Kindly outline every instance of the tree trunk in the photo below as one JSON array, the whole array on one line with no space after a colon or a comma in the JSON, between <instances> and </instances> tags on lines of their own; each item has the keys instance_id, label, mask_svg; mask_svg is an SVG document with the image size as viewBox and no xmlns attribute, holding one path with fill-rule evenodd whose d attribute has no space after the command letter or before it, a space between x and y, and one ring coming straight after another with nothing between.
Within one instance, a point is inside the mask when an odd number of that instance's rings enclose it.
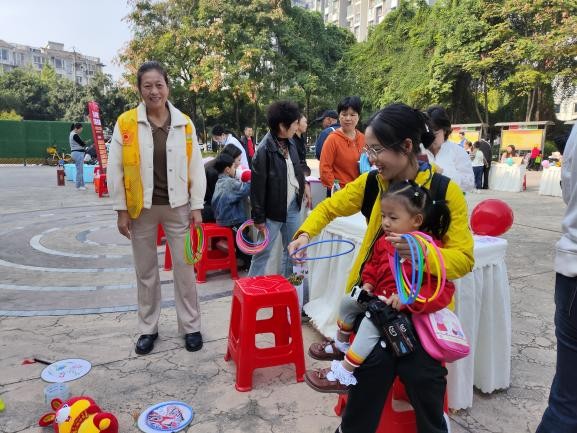
<instances>
[{"instance_id":1,"label":"tree trunk","mask_svg":"<svg viewBox=\"0 0 577 433\"><path fill-rule=\"evenodd\" d=\"M536 97L537 86L529 93L528 97L527 106L526 118L525 121L527 122L531 121L532 115L533 110L534 108Z\"/></svg>"},{"instance_id":2,"label":"tree trunk","mask_svg":"<svg viewBox=\"0 0 577 433\"><path fill-rule=\"evenodd\" d=\"M240 129L240 123L239 104L239 100L237 95L233 94L234 104L235 116L235 120L236 130L239 131Z\"/></svg>"},{"instance_id":3,"label":"tree trunk","mask_svg":"<svg viewBox=\"0 0 577 433\"><path fill-rule=\"evenodd\" d=\"M483 87L484 93L484 103L485 115L485 119L484 123L488 125L489 123L489 119L488 100L488 88L486 78L484 81L484 89Z\"/></svg>"},{"instance_id":4,"label":"tree trunk","mask_svg":"<svg viewBox=\"0 0 577 433\"><path fill-rule=\"evenodd\" d=\"M483 123L483 118L481 113L479 109L478 96L478 92L479 84L477 81L474 86L474 91L473 96L474 102L473 100L475 110L480 123Z\"/></svg>"},{"instance_id":5,"label":"tree trunk","mask_svg":"<svg viewBox=\"0 0 577 433\"><path fill-rule=\"evenodd\" d=\"M537 90L536 104L535 119L536 121L540 121L540 115L541 109L540 111L541 106L542 92L540 88L540 86L537 86L536 92Z\"/></svg>"}]
</instances>

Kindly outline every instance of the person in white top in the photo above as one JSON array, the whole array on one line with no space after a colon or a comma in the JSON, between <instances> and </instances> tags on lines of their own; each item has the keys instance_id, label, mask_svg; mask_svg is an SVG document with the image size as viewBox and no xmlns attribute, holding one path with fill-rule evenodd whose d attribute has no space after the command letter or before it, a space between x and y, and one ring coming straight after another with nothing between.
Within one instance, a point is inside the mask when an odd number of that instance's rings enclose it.
<instances>
[{"instance_id":1,"label":"person in white top","mask_svg":"<svg viewBox=\"0 0 577 433\"><path fill-rule=\"evenodd\" d=\"M563 154L563 161L561 178L563 199L568 206L562 222L562 235L556 246L555 268L556 274L555 292L554 296L556 309L555 314L555 334L557 338L557 358L556 371L551 387L548 404L536 433L546 433L573 432L577 431L577 370L575 366L577 362L577 304L575 300L577 296L577 125L575 125L566 143Z\"/></svg>"},{"instance_id":2,"label":"person in white top","mask_svg":"<svg viewBox=\"0 0 577 433\"><path fill-rule=\"evenodd\" d=\"M430 163L433 163L442 169L442 174L450 178L457 183L464 192L471 192L475 187L473 170L470 158L466 151L457 144L447 140L452 130L451 123L444 108L440 106L433 106L426 110L434 130L435 139L428 149L424 151Z\"/></svg>"},{"instance_id":3,"label":"person in white top","mask_svg":"<svg viewBox=\"0 0 577 433\"><path fill-rule=\"evenodd\" d=\"M473 149L470 156L472 161L472 166L474 174L475 187L477 190L481 190L483 185L482 184L483 173L485 165L485 158L483 153L480 149L480 142L476 141L473 145Z\"/></svg>"},{"instance_id":4,"label":"person in white top","mask_svg":"<svg viewBox=\"0 0 577 433\"><path fill-rule=\"evenodd\" d=\"M250 169L245 149L239 141L230 133L226 132L224 128L220 125L216 125L212 130L213 140L223 147L228 144L232 144L241 150L241 165L242 169Z\"/></svg>"}]
</instances>

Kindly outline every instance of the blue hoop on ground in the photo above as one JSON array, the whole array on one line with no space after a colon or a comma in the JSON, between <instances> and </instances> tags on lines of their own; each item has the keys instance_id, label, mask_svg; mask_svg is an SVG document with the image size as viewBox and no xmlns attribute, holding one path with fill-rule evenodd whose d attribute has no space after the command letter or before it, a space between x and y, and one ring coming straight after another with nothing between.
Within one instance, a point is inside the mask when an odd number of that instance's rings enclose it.
<instances>
[{"instance_id":1,"label":"blue hoop on ground","mask_svg":"<svg viewBox=\"0 0 577 433\"><path fill-rule=\"evenodd\" d=\"M306 261L326 259L333 258L347 254L351 252L355 249L355 244L351 241L343 239L336 239L334 240L323 240L312 242L303 246L296 250L291 254L291 258L298 261ZM294 256L299 252L311 246L325 243L343 243L347 244L351 247L349 250L336 254L324 256L312 257L295 258Z\"/></svg>"}]
</instances>

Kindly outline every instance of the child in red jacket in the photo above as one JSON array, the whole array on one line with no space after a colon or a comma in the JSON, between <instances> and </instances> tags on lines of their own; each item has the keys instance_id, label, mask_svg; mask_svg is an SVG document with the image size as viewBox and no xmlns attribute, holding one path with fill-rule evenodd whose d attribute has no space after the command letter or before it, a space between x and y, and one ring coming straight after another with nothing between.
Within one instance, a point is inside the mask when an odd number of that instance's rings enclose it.
<instances>
[{"instance_id":1,"label":"child in red jacket","mask_svg":"<svg viewBox=\"0 0 577 433\"><path fill-rule=\"evenodd\" d=\"M428 231L435 239L439 239L446 233L450 220L450 212L445 203L433 202L428 192L412 181L392 183L381 199L382 227L383 235L375 242L371 256L365 264L361 275L362 281L362 289L379 298L398 311L405 309L398 296L394 276L389 264L389 256L394 255L395 250L392 244L385 239L388 236L416 231ZM314 389L320 392L345 393L349 385L357 384L353 372L362 363L382 337L382 331L367 317L363 317L353 342L349 343L350 336L357 316L366 311L366 307L349 294L345 294L341 302L337 323L339 328L334 342L313 343L308 352L313 358L321 360L332 360L331 368L306 372L305 381ZM422 306L418 314L426 314L445 308L450 302L454 293L454 284L447 281L444 289L438 297ZM437 277L431 276L430 280L424 277L420 294L428 299L434 292L437 285ZM402 265L407 275L411 274L411 264L405 261ZM437 230L430 230L431 227L442 227Z\"/></svg>"}]
</instances>

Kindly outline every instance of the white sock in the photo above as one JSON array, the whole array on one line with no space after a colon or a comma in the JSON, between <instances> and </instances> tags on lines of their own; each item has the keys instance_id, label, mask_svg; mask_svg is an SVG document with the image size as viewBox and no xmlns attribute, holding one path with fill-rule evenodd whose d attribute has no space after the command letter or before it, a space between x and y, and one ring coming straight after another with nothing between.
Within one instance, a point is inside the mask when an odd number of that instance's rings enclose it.
<instances>
[{"instance_id":1,"label":"white sock","mask_svg":"<svg viewBox=\"0 0 577 433\"><path fill-rule=\"evenodd\" d=\"M350 343L348 342L338 341L340 340L336 339L335 340L334 344L337 349L343 353L345 353L349 350L350 346Z\"/></svg>"},{"instance_id":2,"label":"white sock","mask_svg":"<svg viewBox=\"0 0 577 433\"><path fill-rule=\"evenodd\" d=\"M357 381L352 372L349 371L343 367L340 361L333 360L331 363L331 371L327 373L326 378L330 381L337 381L341 384L347 386L352 385L356 385Z\"/></svg>"}]
</instances>

